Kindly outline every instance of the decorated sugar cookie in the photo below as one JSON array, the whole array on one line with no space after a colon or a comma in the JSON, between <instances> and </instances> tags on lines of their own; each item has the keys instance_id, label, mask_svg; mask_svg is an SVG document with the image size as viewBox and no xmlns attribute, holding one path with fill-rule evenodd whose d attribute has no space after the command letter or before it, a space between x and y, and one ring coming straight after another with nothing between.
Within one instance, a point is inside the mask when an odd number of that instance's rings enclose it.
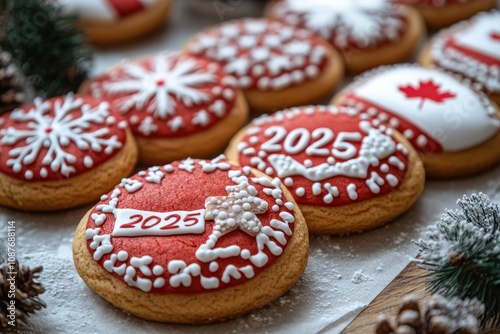
<instances>
[{"instance_id":1,"label":"decorated sugar cookie","mask_svg":"<svg viewBox=\"0 0 500 334\"><path fill-rule=\"evenodd\" d=\"M272 179L247 167L239 167L230 163L221 156L211 161L187 160L150 168L122 181L87 213L81 221L74 238L73 251L76 268L83 279L94 291L118 307L145 319L178 323L201 323L222 320L246 313L274 300L288 290L299 278L306 266L308 250L308 233L304 220L292 197L277 178Z\"/></svg>"},{"instance_id":2,"label":"decorated sugar cookie","mask_svg":"<svg viewBox=\"0 0 500 334\"><path fill-rule=\"evenodd\" d=\"M158 28L166 19L170 10L171 4L171 0L57 0L64 12L77 16L90 41L101 44L124 42L132 40L145 35Z\"/></svg>"},{"instance_id":3,"label":"decorated sugar cookie","mask_svg":"<svg viewBox=\"0 0 500 334\"><path fill-rule=\"evenodd\" d=\"M248 111L243 95L227 81L227 77L218 64L191 56L177 53L161 53L143 59L125 62L108 70L88 83L83 90L97 98L109 101L127 120L137 140L140 152L140 162L148 165L165 163L190 156L197 157L205 157L215 154L223 149L231 137L246 122Z\"/></svg>"},{"instance_id":4,"label":"decorated sugar cookie","mask_svg":"<svg viewBox=\"0 0 500 334\"><path fill-rule=\"evenodd\" d=\"M430 43L428 47L422 54L420 60L423 65L428 66L433 65L462 75L480 84L482 88L496 103L500 103L500 11L497 10L486 13L482 13L469 20L456 25L439 33Z\"/></svg>"},{"instance_id":5,"label":"decorated sugar cookie","mask_svg":"<svg viewBox=\"0 0 500 334\"><path fill-rule=\"evenodd\" d=\"M264 116L255 120L233 138L226 152L229 158L243 165L249 165L262 171L272 177L279 177L292 193L305 217L311 234L343 234L361 231L376 227L393 219L408 209L418 198L423 188L424 180L424 173L421 161L411 146L400 134L380 123L361 116L353 109L330 106L311 106L286 110L271 116Z\"/></svg>"},{"instance_id":6,"label":"decorated sugar cookie","mask_svg":"<svg viewBox=\"0 0 500 334\"><path fill-rule=\"evenodd\" d=\"M361 0L312 0L308 1L298 0L279 0L271 3L267 11L268 16L295 26L308 29L329 42L342 53L347 67L351 71L360 72L379 65L393 63L402 61L409 57L417 46L424 33L423 24L418 14L411 8L396 4L389 0L375 0L371 1Z\"/></svg>"},{"instance_id":7,"label":"decorated sugar cookie","mask_svg":"<svg viewBox=\"0 0 500 334\"><path fill-rule=\"evenodd\" d=\"M38 210L43 211L69 208L97 199L101 193L109 190L113 185L132 171L137 160L137 149L133 138L125 122L109 103L95 100L87 96L69 94L44 101L38 98L31 104L0 116L0 204L24 210Z\"/></svg>"},{"instance_id":8,"label":"decorated sugar cookie","mask_svg":"<svg viewBox=\"0 0 500 334\"><path fill-rule=\"evenodd\" d=\"M206 58L220 63L224 70L228 75L227 81L235 84L244 90L248 102L251 108L257 111L268 112L287 106L299 105L318 101L327 96L343 77L343 65L338 54L326 42L307 31L290 26L276 21L249 18L224 23L219 26L205 30L191 39L185 47L186 51L197 56Z\"/></svg>"},{"instance_id":9,"label":"decorated sugar cookie","mask_svg":"<svg viewBox=\"0 0 500 334\"><path fill-rule=\"evenodd\" d=\"M500 140L498 110L483 94L475 90L463 81L439 70L423 68L416 65L398 65L376 69L367 73L356 80L337 95L334 100L335 104L354 107L380 122L388 124L401 132L413 145L422 157L428 175L439 177L452 177L476 173L494 165L500 158L500 153L496 148Z\"/></svg>"},{"instance_id":10,"label":"decorated sugar cookie","mask_svg":"<svg viewBox=\"0 0 500 334\"><path fill-rule=\"evenodd\" d=\"M442 28L462 20L467 19L479 12L489 10L495 8L496 4L496 0L394 0L394 2L411 5L420 13L430 28L437 29Z\"/></svg>"}]
</instances>

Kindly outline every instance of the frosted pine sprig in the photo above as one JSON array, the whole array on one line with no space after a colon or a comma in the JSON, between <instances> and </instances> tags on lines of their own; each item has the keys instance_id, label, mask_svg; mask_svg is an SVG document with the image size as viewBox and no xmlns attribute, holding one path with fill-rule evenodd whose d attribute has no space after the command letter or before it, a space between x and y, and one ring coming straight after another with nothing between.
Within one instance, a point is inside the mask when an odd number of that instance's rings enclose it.
<instances>
[{"instance_id":1,"label":"frosted pine sprig","mask_svg":"<svg viewBox=\"0 0 500 334\"><path fill-rule=\"evenodd\" d=\"M462 299L469 298L476 298L486 306L482 324L491 321L495 325L500 325L500 209L498 205L492 202L487 195L480 193L465 197L457 202L461 209L453 210L448 210L438 223L429 227L425 234L425 238L415 242L420 249L420 259L421 267L430 271L428 275L429 290L434 293L440 293L448 298L457 297Z\"/></svg>"}]
</instances>

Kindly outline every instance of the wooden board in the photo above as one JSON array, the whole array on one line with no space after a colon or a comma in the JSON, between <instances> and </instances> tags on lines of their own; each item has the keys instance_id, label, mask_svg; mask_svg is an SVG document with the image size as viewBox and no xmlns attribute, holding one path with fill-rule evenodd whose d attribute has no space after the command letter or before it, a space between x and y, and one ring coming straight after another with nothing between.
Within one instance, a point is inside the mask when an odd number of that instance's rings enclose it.
<instances>
[{"instance_id":1,"label":"wooden board","mask_svg":"<svg viewBox=\"0 0 500 334\"><path fill-rule=\"evenodd\" d=\"M361 333L366 334L371 333L375 333L376 324L378 318L381 314L385 314L389 318L396 317L398 309L405 298L411 295L416 296L418 299L425 300L430 298L430 294L426 292L425 278L421 277L427 272L417 267L416 262L411 262L372 302L368 307L364 309L342 333L344 334L357 333Z\"/></svg>"},{"instance_id":2,"label":"wooden board","mask_svg":"<svg viewBox=\"0 0 500 334\"><path fill-rule=\"evenodd\" d=\"M426 291L426 284L424 275L428 272L418 267L416 262L411 262L372 302L368 307L364 309L341 334L350 334L354 333L367 334L375 333L377 320L380 315L384 315L390 319L395 319L399 308L405 298L412 295L423 301L428 300L432 295ZM500 328L489 328L480 332L484 334L491 334L500 333Z\"/></svg>"}]
</instances>

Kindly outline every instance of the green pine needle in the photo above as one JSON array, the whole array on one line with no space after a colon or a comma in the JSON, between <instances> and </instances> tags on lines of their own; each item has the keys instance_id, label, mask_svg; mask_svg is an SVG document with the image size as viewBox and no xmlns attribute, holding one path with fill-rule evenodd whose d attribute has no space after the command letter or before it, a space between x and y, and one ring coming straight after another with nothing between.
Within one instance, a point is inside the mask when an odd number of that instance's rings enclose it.
<instances>
[{"instance_id":1,"label":"green pine needle","mask_svg":"<svg viewBox=\"0 0 500 334\"><path fill-rule=\"evenodd\" d=\"M19 62L24 73L37 91L37 95L47 98L53 96L62 95L70 91L76 91L81 83L87 78L87 73L91 65L92 54L83 34L75 25L75 18L62 13L61 8L57 6L55 2L46 0L0 0L0 5L3 9L0 28L0 48L11 53L15 59Z\"/></svg>"},{"instance_id":2,"label":"green pine needle","mask_svg":"<svg viewBox=\"0 0 500 334\"><path fill-rule=\"evenodd\" d=\"M427 240L421 240L415 243L419 246L421 254L421 267L429 271L428 278L428 288L433 293L438 293L448 298L458 297L462 299L469 298L476 298L484 304L485 310L482 321L483 325L490 322L494 326L500 326L500 210L498 206L490 201L487 195L481 193L467 196L457 202L461 209L456 210L448 210L444 216L436 225L429 227L426 233Z\"/></svg>"}]
</instances>

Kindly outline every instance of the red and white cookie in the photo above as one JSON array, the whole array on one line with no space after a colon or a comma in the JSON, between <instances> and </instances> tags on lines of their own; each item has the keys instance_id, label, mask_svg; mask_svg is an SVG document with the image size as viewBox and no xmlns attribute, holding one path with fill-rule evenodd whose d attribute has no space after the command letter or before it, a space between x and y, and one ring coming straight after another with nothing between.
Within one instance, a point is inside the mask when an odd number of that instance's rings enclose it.
<instances>
[{"instance_id":1,"label":"red and white cookie","mask_svg":"<svg viewBox=\"0 0 500 334\"><path fill-rule=\"evenodd\" d=\"M168 16L172 2L171 0L57 0L64 12L77 16L89 39L92 42L103 44L129 41L145 35L161 26Z\"/></svg>"},{"instance_id":2,"label":"red and white cookie","mask_svg":"<svg viewBox=\"0 0 500 334\"><path fill-rule=\"evenodd\" d=\"M479 12L489 10L495 8L496 4L496 0L393 0L394 2L411 5L422 15L428 26L434 29L443 28L459 21L467 19Z\"/></svg>"},{"instance_id":3,"label":"red and white cookie","mask_svg":"<svg viewBox=\"0 0 500 334\"><path fill-rule=\"evenodd\" d=\"M480 84L482 88L490 97L495 103L500 103L500 11L496 10L486 13L482 13L477 15L468 21L460 23L439 33L430 43L420 56L420 62L425 66L436 66L464 76L471 80Z\"/></svg>"},{"instance_id":4,"label":"red and white cookie","mask_svg":"<svg viewBox=\"0 0 500 334\"><path fill-rule=\"evenodd\" d=\"M333 98L336 105L352 106L358 110L367 113L371 118L390 125L405 135L421 155L428 175L438 177L452 177L473 174L488 168L497 163L500 158L500 151L495 148L500 144L498 108L494 105L481 93L475 90L466 82L440 70L405 64L376 69L360 77Z\"/></svg>"},{"instance_id":5,"label":"red and white cookie","mask_svg":"<svg viewBox=\"0 0 500 334\"><path fill-rule=\"evenodd\" d=\"M122 181L82 218L74 238L73 251L76 268L83 279L94 291L118 307L145 319L179 323L198 323L218 321L246 313L272 301L287 291L298 279L306 267L308 251L308 233L303 217L287 190L282 186L279 179L272 179L247 167L240 167L230 163L221 156L211 161L187 160L150 168Z\"/></svg>"},{"instance_id":6,"label":"red and white cookie","mask_svg":"<svg viewBox=\"0 0 500 334\"><path fill-rule=\"evenodd\" d=\"M222 151L233 134L245 123L248 116L248 108L241 92L228 83L227 77L218 64L191 56L177 53L161 53L156 55L137 60L124 62L112 68L88 82L82 90L97 98L107 100L126 118L138 143L140 154L139 161L144 164L160 164L188 157L208 157Z\"/></svg>"},{"instance_id":7,"label":"red and white cookie","mask_svg":"<svg viewBox=\"0 0 500 334\"><path fill-rule=\"evenodd\" d=\"M311 0L307 1L299 0L277 0L270 3L266 14L271 18L276 19L298 27L309 29L329 42L343 54L348 69L357 73L373 67L402 61L409 57L417 46L424 33L424 26L418 14L412 9L403 5L395 4L389 0Z\"/></svg>"},{"instance_id":8,"label":"red and white cookie","mask_svg":"<svg viewBox=\"0 0 500 334\"><path fill-rule=\"evenodd\" d=\"M131 172L137 160L137 149L133 138L125 122L109 103L95 100L87 96L76 96L68 95L47 100L35 99L34 103L0 116L0 204L24 210L37 210L44 211L68 208L94 200Z\"/></svg>"},{"instance_id":9,"label":"red and white cookie","mask_svg":"<svg viewBox=\"0 0 500 334\"><path fill-rule=\"evenodd\" d=\"M425 177L421 161L409 143L399 134L378 122L371 123L358 115L354 109L325 106L311 106L286 110L271 116L264 116L255 120L233 138L226 152L229 158L243 165L247 165L257 168L272 177L279 177L291 191L305 216L310 232L316 234L343 234L362 231L376 227L393 219L408 209L416 200L422 191Z\"/></svg>"},{"instance_id":10,"label":"red and white cookie","mask_svg":"<svg viewBox=\"0 0 500 334\"><path fill-rule=\"evenodd\" d=\"M234 83L244 91L248 102L251 108L257 111L266 112L273 111L282 107L311 103L325 98L339 82L343 76L343 64L337 52L324 41L305 30L296 28L276 21L249 18L228 22L207 30L193 37L184 48L186 52L215 61L221 64L228 75L228 81Z\"/></svg>"}]
</instances>

